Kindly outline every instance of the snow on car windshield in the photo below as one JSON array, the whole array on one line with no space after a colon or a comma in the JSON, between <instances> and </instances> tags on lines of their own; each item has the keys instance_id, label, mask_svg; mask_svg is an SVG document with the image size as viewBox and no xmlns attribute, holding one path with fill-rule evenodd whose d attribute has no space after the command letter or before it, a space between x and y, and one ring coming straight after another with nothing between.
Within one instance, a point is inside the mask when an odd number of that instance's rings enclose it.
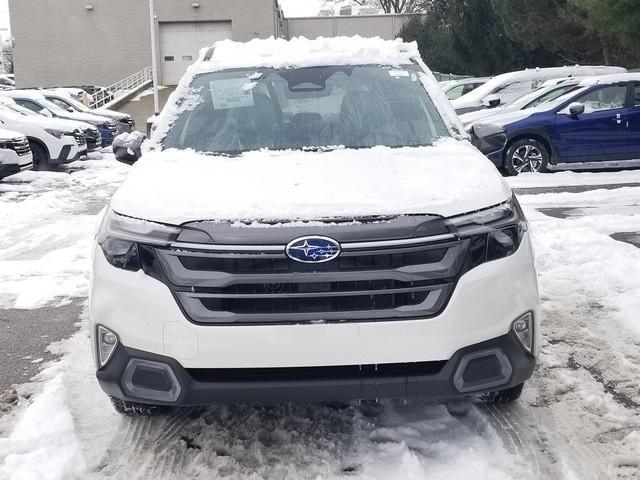
<instances>
[{"instance_id":1,"label":"snow on car windshield","mask_svg":"<svg viewBox=\"0 0 640 480\"><path fill-rule=\"evenodd\" d=\"M436 139L450 136L446 125L420 80L421 70L415 65L392 67L367 65L363 66L328 66L291 69L246 69L206 73L196 76L191 85L191 95L183 100L189 103L189 108L183 108L162 142L165 148L192 149L199 152L234 153L263 149L295 149L344 145L353 148L363 148L381 145L393 147L431 145Z\"/></svg>"}]
</instances>

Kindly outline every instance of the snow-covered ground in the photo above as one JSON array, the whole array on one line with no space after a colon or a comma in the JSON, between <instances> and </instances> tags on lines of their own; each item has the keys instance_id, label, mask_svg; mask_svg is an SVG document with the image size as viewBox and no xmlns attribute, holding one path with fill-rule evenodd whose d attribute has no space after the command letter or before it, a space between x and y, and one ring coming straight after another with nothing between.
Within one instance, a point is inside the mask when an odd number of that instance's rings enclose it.
<instances>
[{"instance_id":1,"label":"snow-covered ground","mask_svg":"<svg viewBox=\"0 0 640 480\"><path fill-rule=\"evenodd\" d=\"M36 393L0 420L0 479L151 479L221 478L240 479L487 479L564 479L569 480L640 479L640 248L611 238L613 233L640 232L640 186L623 186L609 190L596 188L580 193L521 194L520 199L528 215L534 236L544 313L541 364L518 404L501 408L488 408L468 402L450 406L419 401L343 406L318 405L244 406L183 409L151 419L130 419L117 416L95 382L84 313L78 318L79 330L72 338L50 346L62 359L45 367L32 386ZM0 238L0 308L36 308L43 305L60 305L87 295L89 249L95 217L129 170L105 153L101 158L73 164L70 173L26 172L0 183L0 218L3 234ZM639 171L615 173L567 173L522 176L509 181L519 188L571 185L632 184L640 182Z\"/></svg>"}]
</instances>

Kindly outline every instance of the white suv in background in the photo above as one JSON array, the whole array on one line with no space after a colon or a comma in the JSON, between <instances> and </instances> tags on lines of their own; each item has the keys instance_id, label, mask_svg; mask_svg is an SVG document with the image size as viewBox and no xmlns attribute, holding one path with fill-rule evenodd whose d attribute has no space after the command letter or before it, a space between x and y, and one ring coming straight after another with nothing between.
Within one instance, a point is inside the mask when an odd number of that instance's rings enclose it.
<instances>
[{"instance_id":1,"label":"white suv in background","mask_svg":"<svg viewBox=\"0 0 640 480\"><path fill-rule=\"evenodd\" d=\"M51 119L25 110L8 99L0 97L0 127L7 128L25 135L28 139L33 156L33 166L37 169L45 169L62 164L69 163L88 153L83 129L92 129L97 131L93 126L77 122L58 119Z\"/></svg>"},{"instance_id":2,"label":"white suv in background","mask_svg":"<svg viewBox=\"0 0 640 480\"><path fill-rule=\"evenodd\" d=\"M515 195L495 168L470 140L487 153L504 148L505 130L475 125L468 136L432 74L421 60L416 43L339 37L327 39L253 40L245 44L225 40L201 55L165 106L146 152L104 211L95 244L89 310L98 381L120 413L149 414L158 407L218 403L476 396L498 404L518 398L537 361L540 310L529 228ZM140 155L140 136L124 133L114 141L115 157L130 163Z\"/></svg>"},{"instance_id":3,"label":"white suv in background","mask_svg":"<svg viewBox=\"0 0 640 480\"><path fill-rule=\"evenodd\" d=\"M27 137L17 132L3 129L0 128L0 179L32 167L32 156Z\"/></svg>"},{"instance_id":4,"label":"white suv in background","mask_svg":"<svg viewBox=\"0 0 640 480\"><path fill-rule=\"evenodd\" d=\"M482 85L466 94L451 101L453 107L458 115L464 114L487 108L494 108L502 105L506 105L540 87L544 82L556 78L594 76L614 74L627 72L625 68L612 66L577 66L570 66L543 68L535 68L501 74L494 77Z\"/></svg>"}]
</instances>

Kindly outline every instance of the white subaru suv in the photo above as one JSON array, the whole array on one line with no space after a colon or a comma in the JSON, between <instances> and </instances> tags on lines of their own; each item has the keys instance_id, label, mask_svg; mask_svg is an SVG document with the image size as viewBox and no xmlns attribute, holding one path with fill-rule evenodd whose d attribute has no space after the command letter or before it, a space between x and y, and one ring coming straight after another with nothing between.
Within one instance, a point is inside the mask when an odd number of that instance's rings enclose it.
<instances>
[{"instance_id":1,"label":"white subaru suv","mask_svg":"<svg viewBox=\"0 0 640 480\"><path fill-rule=\"evenodd\" d=\"M477 147L487 153L504 146L504 130L479 124L467 135L433 76L421 60L415 43L344 37L331 39L253 40L245 44L225 40L202 52L169 100L141 157L103 214L96 237L90 304L92 339L99 383L118 411L132 415L151 413L161 407L243 402L320 401L422 397L445 398L473 396L499 403L515 400L535 368L538 345L539 300L528 224L512 191ZM141 135L122 134L113 144L118 159L132 164L140 156Z\"/></svg>"}]
</instances>

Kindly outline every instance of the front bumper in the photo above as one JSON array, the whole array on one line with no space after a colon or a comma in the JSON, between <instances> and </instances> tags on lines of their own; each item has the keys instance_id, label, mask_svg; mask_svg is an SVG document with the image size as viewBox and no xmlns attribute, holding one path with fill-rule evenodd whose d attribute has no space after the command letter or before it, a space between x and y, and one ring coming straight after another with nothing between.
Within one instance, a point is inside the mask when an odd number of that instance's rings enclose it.
<instances>
[{"instance_id":1,"label":"front bumper","mask_svg":"<svg viewBox=\"0 0 640 480\"><path fill-rule=\"evenodd\" d=\"M50 158L50 164L57 165L70 163L76 160L80 157L80 150L75 142L71 145L67 145L63 146L57 158Z\"/></svg>"},{"instance_id":2,"label":"front bumper","mask_svg":"<svg viewBox=\"0 0 640 480\"><path fill-rule=\"evenodd\" d=\"M131 358L156 361L170 365L183 393L167 403L172 405L235 401L317 400L423 396L444 397L458 396L485 390L498 390L525 381L533 369L538 342L534 343L534 356L529 355L515 341L509 332L513 321L530 310L534 316L534 333L539 332L539 306L536 275L529 237L527 233L518 250L511 256L479 265L461 276L445 309L435 317L391 321L276 325L196 325L187 320L167 286L141 272L131 272L114 268L106 261L100 247L95 249L90 305L90 316L94 331L96 325L102 325L118 334L121 345L105 368L98 371L98 378L106 392L117 397L143 402L143 398L122 390L122 376ZM454 385L455 371L464 354L493 348L502 349L513 371L500 383L471 392L458 390ZM221 381L214 375L256 372L264 368L288 375L266 385L263 379L240 382ZM346 377L333 375L335 367L349 369L355 366L387 370L393 366L405 366L400 371L383 378L363 378L358 374ZM300 367L322 372L324 377L305 378ZM163 403L155 399L146 399L147 403ZM423 365L427 372L415 370ZM435 365L441 365L437 371L431 369Z\"/></svg>"},{"instance_id":3,"label":"front bumper","mask_svg":"<svg viewBox=\"0 0 640 480\"><path fill-rule=\"evenodd\" d=\"M17 163L0 163L0 178L8 177L10 175L14 175L22 170L26 170L27 168L31 168L31 166L26 166L21 168Z\"/></svg>"},{"instance_id":4,"label":"front bumper","mask_svg":"<svg viewBox=\"0 0 640 480\"><path fill-rule=\"evenodd\" d=\"M513 387L524 382L532 375L536 362L535 357L525 352L513 335L509 334L461 349L446 361L383 365L359 365L334 367L242 369L186 369L175 360L166 356L145 352L119 345L106 367L97 371L97 378L102 389L110 396L134 402L176 406L188 406L214 404L370 400L388 398L425 398L448 399Z\"/></svg>"}]
</instances>

